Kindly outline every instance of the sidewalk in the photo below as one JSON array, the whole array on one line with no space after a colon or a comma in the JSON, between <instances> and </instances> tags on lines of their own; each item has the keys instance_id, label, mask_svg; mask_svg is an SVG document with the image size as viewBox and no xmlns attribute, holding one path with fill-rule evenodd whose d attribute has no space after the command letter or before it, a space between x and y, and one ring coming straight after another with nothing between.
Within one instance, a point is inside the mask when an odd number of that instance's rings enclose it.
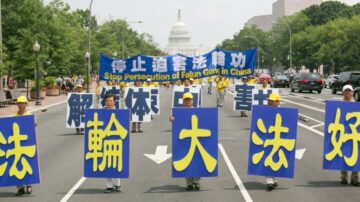
<instances>
[{"instance_id":1,"label":"sidewalk","mask_svg":"<svg viewBox=\"0 0 360 202\"><path fill-rule=\"evenodd\" d=\"M28 104L28 110L31 111L38 109L46 108L52 105L59 103L65 103L67 100L67 96L64 94L59 95L61 96L46 96L45 99L42 99L41 102L42 105L36 106L35 103L36 100L30 100ZM12 105L8 105L5 107L1 107L0 110L0 117L5 117L10 116L15 113L16 113L18 109L16 104L10 104ZM90 92L94 93L95 92L96 84L94 81L91 86ZM22 93L22 95L26 96L26 93Z\"/></svg>"}]
</instances>

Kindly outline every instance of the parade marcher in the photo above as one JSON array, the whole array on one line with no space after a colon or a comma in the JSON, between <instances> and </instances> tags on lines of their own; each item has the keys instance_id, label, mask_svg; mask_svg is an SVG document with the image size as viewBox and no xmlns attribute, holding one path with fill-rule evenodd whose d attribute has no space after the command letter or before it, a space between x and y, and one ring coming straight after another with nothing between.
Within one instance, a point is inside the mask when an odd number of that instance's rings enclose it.
<instances>
[{"instance_id":1,"label":"parade marcher","mask_svg":"<svg viewBox=\"0 0 360 202\"><path fill-rule=\"evenodd\" d=\"M242 79L242 83L245 84L249 83L248 82L248 78L247 77L243 77ZM241 113L240 117L248 117L246 113L246 111L241 111Z\"/></svg>"},{"instance_id":2,"label":"parade marcher","mask_svg":"<svg viewBox=\"0 0 360 202\"><path fill-rule=\"evenodd\" d=\"M280 99L281 99L280 95L276 93L271 93L268 99L268 105L272 107L278 107L280 103ZM267 190L267 191L271 191L275 188L278 187L278 183L276 182L274 177L268 176L265 179Z\"/></svg>"},{"instance_id":3,"label":"parade marcher","mask_svg":"<svg viewBox=\"0 0 360 202\"><path fill-rule=\"evenodd\" d=\"M25 96L19 96L16 101L17 107L18 107L18 111L14 114L12 115L15 116L27 116L32 115L31 113L27 111L28 100L27 99ZM15 195L16 196L21 196L25 194L31 194L32 192L32 186L30 185L24 185L20 186L17 186L18 191L17 192ZM36 120L34 124L36 128L36 124L37 126Z\"/></svg>"},{"instance_id":4,"label":"parade marcher","mask_svg":"<svg viewBox=\"0 0 360 202\"><path fill-rule=\"evenodd\" d=\"M220 75L215 79L216 85L216 91L217 107L223 107L225 94L226 86L225 82L222 76Z\"/></svg>"},{"instance_id":5,"label":"parade marcher","mask_svg":"<svg viewBox=\"0 0 360 202\"><path fill-rule=\"evenodd\" d=\"M97 80L97 85L95 89L96 103L95 101L97 108L100 108L101 104L100 105L100 100L101 88L103 87L100 82L100 80Z\"/></svg>"},{"instance_id":6,"label":"parade marcher","mask_svg":"<svg viewBox=\"0 0 360 202\"><path fill-rule=\"evenodd\" d=\"M213 77L215 76L211 76L209 77L208 78L208 83L209 85L208 90L208 94L212 94L212 86L215 78Z\"/></svg>"},{"instance_id":7,"label":"parade marcher","mask_svg":"<svg viewBox=\"0 0 360 202\"><path fill-rule=\"evenodd\" d=\"M269 88L268 85L269 84L265 81L263 81L262 84L263 85L259 87L260 90L264 90Z\"/></svg>"},{"instance_id":8,"label":"parade marcher","mask_svg":"<svg viewBox=\"0 0 360 202\"><path fill-rule=\"evenodd\" d=\"M250 84L256 84L257 82L253 75L249 76L249 79L247 83Z\"/></svg>"},{"instance_id":9,"label":"parade marcher","mask_svg":"<svg viewBox=\"0 0 360 202\"><path fill-rule=\"evenodd\" d=\"M152 81L149 77L144 84L143 83L142 87L153 87L152 82Z\"/></svg>"},{"instance_id":10,"label":"parade marcher","mask_svg":"<svg viewBox=\"0 0 360 202\"><path fill-rule=\"evenodd\" d=\"M224 94L224 101L226 99L227 91L229 88L231 84L231 83L230 79L224 76L223 77L225 87Z\"/></svg>"},{"instance_id":11,"label":"parade marcher","mask_svg":"<svg viewBox=\"0 0 360 202\"><path fill-rule=\"evenodd\" d=\"M199 191L200 189L200 178L185 178L186 184L186 190L189 191L195 189L193 190ZM183 98L184 107L187 108L192 108L193 106L193 95L190 93L184 93ZM169 118L170 122L173 122L175 120L173 116L169 116L171 117Z\"/></svg>"},{"instance_id":12,"label":"parade marcher","mask_svg":"<svg viewBox=\"0 0 360 202\"><path fill-rule=\"evenodd\" d=\"M122 98L125 94L126 88L130 86L131 85L127 82L120 82L120 86L121 96Z\"/></svg>"},{"instance_id":13,"label":"parade marcher","mask_svg":"<svg viewBox=\"0 0 360 202\"><path fill-rule=\"evenodd\" d=\"M75 89L75 93L80 94L83 92L83 88L81 84L77 84L76 88ZM84 134L84 128L76 128L76 133L77 135L81 135Z\"/></svg>"},{"instance_id":14,"label":"parade marcher","mask_svg":"<svg viewBox=\"0 0 360 202\"><path fill-rule=\"evenodd\" d=\"M343 91L343 101L346 102L353 102L353 91L354 91L352 86L350 85L345 85L343 88L342 93ZM352 171L350 180L351 178L350 184L354 186L359 186L359 179L358 172L353 172ZM348 172L346 171L341 171L341 183L344 184L348 184Z\"/></svg>"},{"instance_id":15,"label":"parade marcher","mask_svg":"<svg viewBox=\"0 0 360 202\"><path fill-rule=\"evenodd\" d=\"M106 186L105 193L110 193L115 191L118 192L122 191L121 184L120 178L106 178ZM104 96L105 102L105 109L116 109L115 104L115 96L116 95L108 94Z\"/></svg>"},{"instance_id":16,"label":"parade marcher","mask_svg":"<svg viewBox=\"0 0 360 202\"><path fill-rule=\"evenodd\" d=\"M194 79L192 78L189 79L190 85L193 85L194 83Z\"/></svg>"},{"instance_id":17,"label":"parade marcher","mask_svg":"<svg viewBox=\"0 0 360 202\"><path fill-rule=\"evenodd\" d=\"M141 122L132 122L132 127L131 132L134 133L138 132L140 133L144 132L141 130ZM135 87L142 87L142 85L141 81L135 81L134 84Z\"/></svg>"},{"instance_id":18,"label":"parade marcher","mask_svg":"<svg viewBox=\"0 0 360 202\"><path fill-rule=\"evenodd\" d=\"M190 80L186 79L183 81L184 88L185 87L189 87L191 85Z\"/></svg>"}]
</instances>

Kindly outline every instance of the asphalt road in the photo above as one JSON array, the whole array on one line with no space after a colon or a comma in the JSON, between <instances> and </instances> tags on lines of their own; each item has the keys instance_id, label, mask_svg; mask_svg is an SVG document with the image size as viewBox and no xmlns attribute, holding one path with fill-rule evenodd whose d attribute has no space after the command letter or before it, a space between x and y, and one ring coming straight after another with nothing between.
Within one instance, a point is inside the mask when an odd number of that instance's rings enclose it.
<instances>
[{"instance_id":1,"label":"asphalt road","mask_svg":"<svg viewBox=\"0 0 360 202\"><path fill-rule=\"evenodd\" d=\"M325 99L341 99L341 95L332 95L330 90L324 89L321 94L297 93L292 93L287 89L281 89L282 101L281 106L299 108L299 113L309 118L308 123L299 119L297 149L307 149L302 159L296 161L295 178L291 180L285 179L278 179L279 187L271 192L266 192L263 177L251 176L247 175L247 167L251 116L242 119L239 113L233 111L233 96L229 93L227 94L225 106L219 110L219 147L224 148L219 153L219 176L215 178L202 178L201 183L201 192L186 192L184 179L171 179L171 159L159 165L142 155L154 153L157 146L162 145L168 145L168 152L171 152L171 125L168 119L170 112L172 89L161 88L161 115L155 117L152 123L143 124L144 133L130 134L130 178L121 180L123 191L119 193L104 194L105 179L83 179L83 148L84 136L74 135L75 130L65 129L66 104L60 105L40 114L38 119L37 136L40 155L41 184L33 186L33 194L23 197L14 197L15 187L0 189L0 202L24 201L28 202L51 201L60 201L68 196L68 201L93 202L98 201L159 201L163 202L172 201L245 201L245 198L249 201L321 201L333 202L342 201L360 201L359 188L340 184L340 172L322 170L323 140L323 130ZM204 90L204 107L215 107L216 103L215 95L208 95ZM69 192L76 184L80 186L73 188L74 193Z\"/></svg>"}]
</instances>

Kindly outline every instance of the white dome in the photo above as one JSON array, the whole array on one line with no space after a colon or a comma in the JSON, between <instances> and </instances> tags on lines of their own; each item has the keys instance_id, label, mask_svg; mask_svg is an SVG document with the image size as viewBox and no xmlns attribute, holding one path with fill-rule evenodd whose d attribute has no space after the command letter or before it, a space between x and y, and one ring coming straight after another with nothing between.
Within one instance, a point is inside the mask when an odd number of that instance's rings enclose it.
<instances>
[{"instance_id":1,"label":"white dome","mask_svg":"<svg viewBox=\"0 0 360 202\"><path fill-rule=\"evenodd\" d=\"M191 38L188 30L186 24L182 21L181 20L181 14L179 9L179 11L178 17L177 21L172 27L170 32L169 41L168 47L180 47L184 46L188 47L192 45L190 43L191 39Z\"/></svg>"}]
</instances>

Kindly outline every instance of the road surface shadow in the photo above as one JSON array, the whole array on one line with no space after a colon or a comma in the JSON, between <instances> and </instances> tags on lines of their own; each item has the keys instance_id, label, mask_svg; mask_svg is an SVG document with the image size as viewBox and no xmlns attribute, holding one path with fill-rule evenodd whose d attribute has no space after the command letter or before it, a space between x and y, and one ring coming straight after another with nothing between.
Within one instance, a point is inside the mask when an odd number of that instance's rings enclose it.
<instances>
[{"instance_id":1,"label":"road surface shadow","mask_svg":"<svg viewBox=\"0 0 360 202\"><path fill-rule=\"evenodd\" d=\"M244 182L243 184L247 190L262 190L266 191L266 187L265 183L257 182ZM281 182L277 182L279 183L279 187L275 188L275 190L287 190L290 188L281 187ZM236 184L233 189L239 190L238 186Z\"/></svg>"},{"instance_id":2,"label":"road surface shadow","mask_svg":"<svg viewBox=\"0 0 360 202\"><path fill-rule=\"evenodd\" d=\"M35 195L31 194L32 195L26 194L20 197L15 196L16 192L16 190L13 192L0 192L0 198L22 198L26 197L24 198L31 197L36 197Z\"/></svg>"},{"instance_id":3,"label":"road surface shadow","mask_svg":"<svg viewBox=\"0 0 360 202\"><path fill-rule=\"evenodd\" d=\"M190 192L199 192L210 191L208 190L201 189L200 191L187 191L185 190L185 186L173 185L163 185L165 186L153 187L151 188L147 191L143 193L173 193Z\"/></svg>"},{"instance_id":4,"label":"road surface shadow","mask_svg":"<svg viewBox=\"0 0 360 202\"><path fill-rule=\"evenodd\" d=\"M294 185L296 186L301 187L305 187L322 188L339 187L345 187L350 185L344 185L340 183L340 179L339 181L311 181L307 183L309 184L303 185Z\"/></svg>"},{"instance_id":5,"label":"road surface shadow","mask_svg":"<svg viewBox=\"0 0 360 202\"><path fill-rule=\"evenodd\" d=\"M74 132L73 133L59 134L55 135L58 136L82 136L84 135L79 135Z\"/></svg>"},{"instance_id":6,"label":"road surface shadow","mask_svg":"<svg viewBox=\"0 0 360 202\"><path fill-rule=\"evenodd\" d=\"M170 129L168 130L160 131L163 132L172 132L172 130Z\"/></svg>"},{"instance_id":7,"label":"road surface shadow","mask_svg":"<svg viewBox=\"0 0 360 202\"><path fill-rule=\"evenodd\" d=\"M109 193L105 193L105 189L87 188L89 189L83 188L85 189L77 189L74 194L76 195L78 194L91 195L98 194L102 194L106 195ZM120 192L113 192L113 194L118 194L122 192Z\"/></svg>"}]
</instances>

